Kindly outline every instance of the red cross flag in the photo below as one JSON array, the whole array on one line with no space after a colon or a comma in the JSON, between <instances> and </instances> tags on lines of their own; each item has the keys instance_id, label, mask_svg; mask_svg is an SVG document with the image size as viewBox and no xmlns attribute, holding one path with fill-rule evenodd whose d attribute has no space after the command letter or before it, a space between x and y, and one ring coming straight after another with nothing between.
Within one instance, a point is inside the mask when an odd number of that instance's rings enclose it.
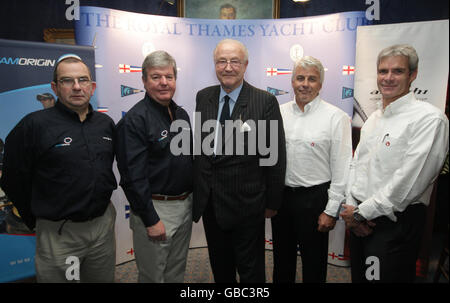
<instances>
[{"instance_id":1,"label":"red cross flag","mask_svg":"<svg viewBox=\"0 0 450 303\"><path fill-rule=\"evenodd\" d=\"M266 68L266 76L271 76L282 75L291 74L292 72L292 71L288 69L274 68Z\"/></svg>"},{"instance_id":2,"label":"red cross flag","mask_svg":"<svg viewBox=\"0 0 450 303\"><path fill-rule=\"evenodd\" d=\"M139 72L143 71L142 70L142 68L137 66L132 66L124 64L119 64L119 72L122 73Z\"/></svg>"},{"instance_id":3,"label":"red cross flag","mask_svg":"<svg viewBox=\"0 0 450 303\"><path fill-rule=\"evenodd\" d=\"M344 65L342 70L342 74L345 75L349 75L354 74L355 70L355 67L353 66Z\"/></svg>"}]
</instances>

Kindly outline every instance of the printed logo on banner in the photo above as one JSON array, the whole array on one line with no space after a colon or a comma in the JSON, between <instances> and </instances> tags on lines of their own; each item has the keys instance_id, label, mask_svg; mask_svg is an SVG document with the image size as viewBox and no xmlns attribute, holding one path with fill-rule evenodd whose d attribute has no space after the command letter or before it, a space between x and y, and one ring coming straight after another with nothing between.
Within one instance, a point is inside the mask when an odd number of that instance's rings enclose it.
<instances>
[{"instance_id":1,"label":"printed logo on banner","mask_svg":"<svg viewBox=\"0 0 450 303\"><path fill-rule=\"evenodd\" d=\"M429 90L427 89L415 87L411 87L410 92L413 92L417 100L423 101L427 101L428 99L428 95ZM369 94L375 96L370 98L369 99L369 100L374 101L380 101L382 97L380 91L377 89L375 89L371 91L370 90Z\"/></svg>"},{"instance_id":2,"label":"printed logo on banner","mask_svg":"<svg viewBox=\"0 0 450 303\"><path fill-rule=\"evenodd\" d=\"M272 94L276 96L280 95L284 95L289 93L290 92L286 91L280 89L269 87L267 87L267 91Z\"/></svg>"},{"instance_id":3,"label":"printed logo on banner","mask_svg":"<svg viewBox=\"0 0 450 303\"><path fill-rule=\"evenodd\" d=\"M428 97L427 93L430 91L427 89L420 89L416 87L416 88L410 90L411 92L412 90L415 95L416 99L422 101L428 101Z\"/></svg>"},{"instance_id":4,"label":"printed logo on banner","mask_svg":"<svg viewBox=\"0 0 450 303\"><path fill-rule=\"evenodd\" d=\"M121 97L123 97L135 94L145 91L138 89L123 85L121 85Z\"/></svg>"},{"instance_id":5,"label":"printed logo on banner","mask_svg":"<svg viewBox=\"0 0 450 303\"><path fill-rule=\"evenodd\" d=\"M350 75L354 74L355 70L355 66L343 65L342 72L343 75Z\"/></svg>"},{"instance_id":6,"label":"printed logo on banner","mask_svg":"<svg viewBox=\"0 0 450 303\"><path fill-rule=\"evenodd\" d=\"M351 259L349 257L342 254L336 254L333 252L327 254L332 258L332 260L336 259L342 261Z\"/></svg>"},{"instance_id":7,"label":"printed logo on banner","mask_svg":"<svg viewBox=\"0 0 450 303\"><path fill-rule=\"evenodd\" d=\"M303 57L304 52L303 47L299 44L294 44L290 49L290 58L295 62Z\"/></svg>"},{"instance_id":8,"label":"printed logo on banner","mask_svg":"<svg viewBox=\"0 0 450 303\"><path fill-rule=\"evenodd\" d=\"M130 215L130 205L125 205L125 219L129 219Z\"/></svg>"},{"instance_id":9,"label":"printed logo on banner","mask_svg":"<svg viewBox=\"0 0 450 303\"><path fill-rule=\"evenodd\" d=\"M19 265L25 263L29 263L31 262L31 258L29 257L27 258L19 259L10 261L9 263L11 267L12 266Z\"/></svg>"},{"instance_id":10,"label":"printed logo on banner","mask_svg":"<svg viewBox=\"0 0 450 303\"><path fill-rule=\"evenodd\" d=\"M350 98L354 96L354 90L351 88L343 87L342 90L342 99Z\"/></svg>"},{"instance_id":11,"label":"printed logo on banner","mask_svg":"<svg viewBox=\"0 0 450 303\"><path fill-rule=\"evenodd\" d=\"M292 74L292 70L288 69L276 68L266 68L266 76L271 77L269 76L284 75Z\"/></svg>"},{"instance_id":12,"label":"printed logo on banner","mask_svg":"<svg viewBox=\"0 0 450 303\"><path fill-rule=\"evenodd\" d=\"M369 99L370 101L375 102L381 101L381 94L379 90L375 89L371 91L370 90L369 94L372 95Z\"/></svg>"},{"instance_id":13,"label":"printed logo on banner","mask_svg":"<svg viewBox=\"0 0 450 303\"><path fill-rule=\"evenodd\" d=\"M100 107L100 105L97 109L98 112L107 113L108 111L108 107Z\"/></svg>"},{"instance_id":14,"label":"printed logo on banner","mask_svg":"<svg viewBox=\"0 0 450 303\"><path fill-rule=\"evenodd\" d=\"M21 58L15 57L17 58L7 57L0 57L0 64L12 65L33 66L37 66L42 67L42 66L46 67L50 66L54 66L56 60L40 58Z\"/></svg>"},{"instance_id":15,"label":"printed logo on banner","mask_svg":"<svg viewBox=\"0 0 450 303\"><path fill-rule=\"evenodd\" d=\"M132 256L133 254L134 256L134 252L133 248L130 248L127 252L126 250L126 254L128 254Z\"/></svg>"},{"instance_id":16,"label":"printed logo on banner","mask_svg":"<svg viewBox=\"0 0 450 303\"><path fill-rule=\"evenodd\" d=\"M142 68L138 66L133 66L125 64L119 64L119 73L126 73L137 72L141 72L142 70Z\"/></svg>"}]
</instances>

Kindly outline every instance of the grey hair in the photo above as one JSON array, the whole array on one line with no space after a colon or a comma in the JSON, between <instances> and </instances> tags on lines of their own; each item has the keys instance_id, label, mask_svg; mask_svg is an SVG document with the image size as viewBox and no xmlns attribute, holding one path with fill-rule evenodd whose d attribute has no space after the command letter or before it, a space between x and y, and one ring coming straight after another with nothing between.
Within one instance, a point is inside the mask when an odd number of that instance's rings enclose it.
<instances>
[{"instance_id":1,"label":"grey hair","mask_svg":"<svg viewBox=\"0 0 450 303\"><path fill-rule=\"evenodd\" d=\"M393 45L382 50L379 54L377 60L377 69L382 59L386 57L397 56L404 56L408 58L409 72L412 73L416 71L418 67L418 65L419 59L416 50L411 45L405 44L396 44L398 45Z\"/></svg>"},{"instance_id":2,"label":"grey hair","mask_svg":"<svg viewBox=\"0 0 450 303\"><path fill-rule=\"evenodd\" d=\"M151 53L146 56L142 65L142 69L143 79L146 80L147 78L147 70L148 68L159 67L163 67L172 66L175 78L176 80L177 76L177 68L175 59L169 54L166 51L160 50Z\"/></svg>"},{"instance_id":3,"label":"grey hair","mask_svg":"<svg viewBox=\"0 0 450 303\"><path fill-rule=\"evenodd\" d=\"M248 51L245 45L241 42L237 40L231 39L224 39L220 41L216 46L213 53L213 59L215 60L216 53L219 46L220 45L226 43L234 43L238 44L244 53L244 61L247 62L248 60Z\"/></svg>"},{"instance_id":4,"label":"grey hair","mask_svg":"<svg viewBox=\"0 0 450 303\"><path fill-rule=\"evenodd\" d=\"M317 59L311 56L305 56L295 62L292 74L292 78L291 81L295 81L295 70L300 66L304 68L309 68L313 67L316 68L319 73L320 77L320 83L322 84L324 80L324 68L321 62Z\"/></svg>"}]
</instances>

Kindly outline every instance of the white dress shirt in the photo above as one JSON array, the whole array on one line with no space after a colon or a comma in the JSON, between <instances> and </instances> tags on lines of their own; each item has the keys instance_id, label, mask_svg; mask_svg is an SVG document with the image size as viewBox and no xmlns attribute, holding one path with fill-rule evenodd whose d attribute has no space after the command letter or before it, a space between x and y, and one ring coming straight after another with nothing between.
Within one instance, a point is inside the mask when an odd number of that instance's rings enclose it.
<instances>
[{"instance_id":1,"label":"white dress shirt","mask_svg":"<svg viewBox=\"0 0 450 303\"><path fill-rule=\"evenodd\" d=\"M324 213L337 218L339 207L344 198L348 175L348 170L352 155L351 124L349 116L342 110L324 101L319 96L305 106L303 113L294 100L280 106L286 139L287 163L285 185L291 187L309 187L331 181L330 187L328 191L329 200Z\"/></svg>"},{"instance_id":2,"label":"white dress shirt","mask_svg":"<svg viewBox=\"0 0 450 303\"><path fill-rule=\"evenodd\" d=\"M362 216L369 220L382 216L386 216L395 222L397 218L393 212L403 212L410 204L422 203L428 206L433 184L441 169L448 151L449 130L448 119L439 109L428 103L421 101L417 101L413 93L409 93L388 105L383 112L381 107L371 115L362 127L359 145L356 150L350 173L347 200L348 204L356 205L358 200L362 202L358 207Z\"/></svg>"}]
</instances>

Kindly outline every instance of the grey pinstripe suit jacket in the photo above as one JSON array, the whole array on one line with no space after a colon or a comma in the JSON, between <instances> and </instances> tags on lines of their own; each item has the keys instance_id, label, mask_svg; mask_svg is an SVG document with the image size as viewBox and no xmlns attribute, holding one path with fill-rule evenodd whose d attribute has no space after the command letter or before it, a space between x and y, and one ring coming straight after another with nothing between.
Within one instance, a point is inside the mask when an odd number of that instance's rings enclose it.
<instances>
[{"instance_id":1,"label":"grey pinstripe suit jacket","mask_svg":"<svg viewBox=\"0 0 450 303\"><path fill-rule=\"evenodd\" d=\"M270 120L278 120L278 128L276 145L278 149L278 160L274 166L260 166L260 159L264 157L257 150L256 155L249 155L247 148L248 143L248 136L245 137L245 155L239 155L207 156L202 152L200 156L195 156L194 163L194 191L193 220L197 223L206 208L207 203L213 203L215 213L219 226L224 229L229 229L241 224L255 222L263 219L265 208L277 210L281 205L286 169L286 151L284 130L278 102L274 95L256 88L244 81L242 89L231 115L232 120L240 119L244 122L252 119L256 124L256 131L258 132L258 120L266 120L268 129ZM196 112L201 112L201 125L205 121L217 118L220 86L212 86L199 91L196 98ZM202 141L210 133L201 133ZM236 129L233 133L234 138L236 134ZM266 144L269 145L269 137ZM269 133L267 128L267 138Z\"/></svg>"}]
</instances>

